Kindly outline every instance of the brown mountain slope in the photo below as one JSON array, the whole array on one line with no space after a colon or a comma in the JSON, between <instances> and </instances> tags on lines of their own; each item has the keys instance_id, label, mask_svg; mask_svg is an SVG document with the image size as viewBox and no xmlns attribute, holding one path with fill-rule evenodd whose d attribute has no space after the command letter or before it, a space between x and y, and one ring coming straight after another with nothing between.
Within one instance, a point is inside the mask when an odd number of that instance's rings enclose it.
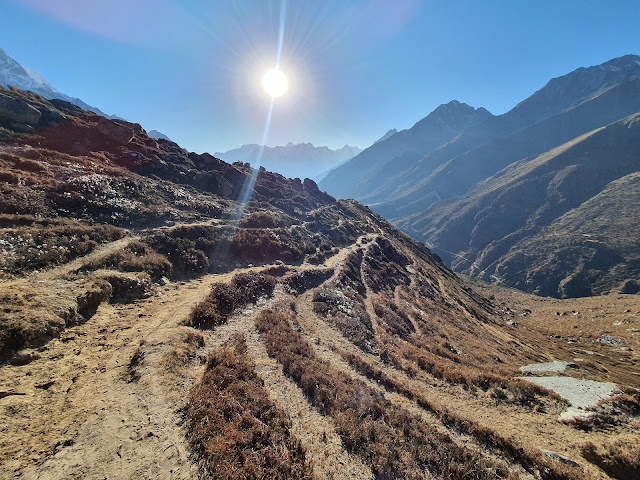
<instances>
[{"instance_id":1,"label":"brown mountain slope","mask_svg":"<svg viewBox=\"0 0 640 480\"><path fill-rule=\"evenodd\" d=\"M607 291L629 277L633 272L616 265L639 255L632 234L625 245L615 238L626 236L627 227L633 229L638 222L632 206L638 187L632 182L624 182L627 189L615 188L605 197L597 196L611 182L639 170L640 116L636 114L606 127L595 130L534 159L513 165L477 186L463 198L446 203L404 226L411 231L418 232L458 270L489 279L494 276L520 288L543 295L562 296L580 296ZM571 230L568 223L560 236L546 237L539 231L569 212L573 221L571 225L578 228L577 215L585 215L580 224L609 225L601 229L599 246L604 250L591 254L580 254L577 239L584 239L581 229ZM603 261L598 274L594 270L589 278L582 275L580 287L560 290L563 279L570 276L580 261L594 255ZM504 258L514 252L527 256L519 269L507 269ZM617 192L621 197L614 201L611 196ZM527 251L525 245L535 247Z\"/></svg>"},{"instance_id":2,"label":"brown mountain slope","mask_svg":"<svg viewBox=\"0 0 640 480\"><path fill-rule=\"evenodd\" d=\"M22 92L0 91L13 109L0 112L3 203L1 221L0 337L3 357L0 369L0 475L4 478L318 478L537 478L552 479L609 478L622 468L635 473L640 463L632 456L638 437L636 354L638 337L625 329L615 333L626 348L608 340L610 317L584 327L572 342L552 337L558 322L550 322L546 311L520 306L517 311L479 295L421 245L357 202L336 200L318 191L313 181L297 182L271 173L184 152L176 144L151 140L137 125L112 121ZM614 382L627 392L574 420L558 421L568 403L550 391L520 379L522 364L577 357L577 349L592 352L561 378ZM636 319L616 310L615 317L635 327ZM634 313L640 305L624 303Z\"/></svg>"},{"instance_id":3,"label":"brown mountain slope","mask_svg":"<svg viewBox=\"0 0 640 480\"><path fill-rule=\"evenodd\" d=\"M576 208L559 217L535 235L517 243L497 263L495 270L506 282L527 291L535 286L534 291L539 294L565 297L575 297L601 294L611 290L635 293L640 290L640 254L637 240L640 236L640 215L637 208L637 200L640 195L640 173L636 172L609 183L603 191Z\"/></svg>"}]
</instances>

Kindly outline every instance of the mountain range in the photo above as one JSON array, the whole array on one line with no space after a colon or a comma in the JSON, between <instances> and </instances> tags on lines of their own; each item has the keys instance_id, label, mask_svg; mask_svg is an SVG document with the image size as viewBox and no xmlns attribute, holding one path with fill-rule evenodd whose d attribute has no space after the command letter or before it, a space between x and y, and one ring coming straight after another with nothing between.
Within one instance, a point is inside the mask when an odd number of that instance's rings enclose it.
<instances>
[{"instance_id":1,"label":"mountain range","mask_svg":"<svg viewBox=\"0 0 640 480\"><path fill-rule=\"evenodd\" d=\"M286 145L272 147L253 144L246 145L224 152L217 152L213 155L228 162L236 162L249 163L255 166L262 166L268 170L276 172L290 178L310 178L317 179L321 178L330 170L353 157L362 151L360 148L347 145L339 149L332 150L325 146L315 147L311 142L296 144L290 142Z\"/></svg>"},{"instance_id":2,"label":"mountain range","mask_svg":"<svg viewBox=\"0 0 640 480\"><path fill-rule=\"evenodd\" d=\"M628 203L632 196L623 194L619 199L620 209L627 216L611 222L611 195L622 192L618 181L633 189L633 177L624 178L640 170L636 139L637 123L634 115L640 111L640 56L628 55L588 68L581 68L555 79L503 115L495 116L454 101L437 109L413 127L368 148L349 162L333 171L320 183L320 187L337 196L357 198L416 238L425 242L456 270L514 286L543 295L561 296L582 296L608 291L629 279L638 279L636 264L640 256L640 246L631 240L619 241L627 232L617 230L622 224L637 225L639 218ZM587 225L575 216L593 210L603 216L591 220L602 225L611 224L613 229L594 238ZM451 120L443 119L443 108L449 113ZM415 141L430 137L435 140L430 143ZM417 136L421 124L427 127ZM599 204L609 198L608 207ZM444 124L456 127L443 130Z\"/></svg>"}]
</instances>

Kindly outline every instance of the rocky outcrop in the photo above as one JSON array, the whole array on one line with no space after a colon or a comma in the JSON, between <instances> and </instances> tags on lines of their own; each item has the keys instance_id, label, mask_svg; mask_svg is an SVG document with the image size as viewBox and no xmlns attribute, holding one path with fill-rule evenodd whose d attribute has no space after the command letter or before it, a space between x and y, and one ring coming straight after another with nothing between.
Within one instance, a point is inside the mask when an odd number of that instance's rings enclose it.
<instances>
[{"instance_id":1,"label":"rocky outcrop","mask_svg":"<svg viewBox=\"0 0 640 480\"><path fill-rule=\"evenodd\" d=\"M101 118L97 123L97 130L109 139L119 144L125 144L130 142L134 137L134 132L132 128L123 123L103 118Z\"/></svg>"},{"instance_id":2,"label":"rocky outcrop","mask_svg":"<svg viewBox=\"0 0 640 480\"><path fill-rule=\"evenodd\" d=\"M18 98L14 98L4 94L0 93L0 121L21 124L26 124L32 126L37 124L42 115L39 110L28 103L24 100Z\"/></svg>"}]
</instances>

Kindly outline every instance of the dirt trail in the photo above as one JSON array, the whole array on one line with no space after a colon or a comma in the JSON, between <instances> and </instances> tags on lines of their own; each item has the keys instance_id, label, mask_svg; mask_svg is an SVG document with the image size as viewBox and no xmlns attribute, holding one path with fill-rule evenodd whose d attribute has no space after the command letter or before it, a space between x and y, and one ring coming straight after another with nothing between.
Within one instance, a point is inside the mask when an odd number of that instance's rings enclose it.
<instances>
[{"instance_id":1,"label":"dirt trail","mask_svg":"<svg viewBox=\"0 0 640 480\"><path fill-rule=\"evenodd\" d=\"M208 293L212 282L229 280L233 273L222 275L210 275L188 283L165 286L160 295L131 305L115 305L103 304L89 322L67 330L63 336L48 343L35 361L20 367L6 365L2 370L3 389L25 394L1 399L0 425L12 444L0 443L0 452L6 460L1 468L8 474L7 478L16 477L25 469L24 478L193 478L195 471L188 461L184 435L174 406L167 404L163 370L159 362L169 350L178 332L177 326L188 314L193 306ZM141 378L136 382L128 382L128 364L143 340L143 358L137 370ZM39 463L53 453L43 465Z\"/></svg>"},{"instance_id":2,"label":"dirt trail","mask_svg":"<svg viewBox=\"0 0 640 480\"><path fill-rule=\"evenodd\" d=\"M361 462L358 457L350 455L344 448L331 419L320 414L307 400L300 388L292 381L285 376L279 363L269 356L261 337L255 327L255 319L259 313L285 297L282 288L278 285L271 300L260 299L256 305L246 308L230 317L227 322L208 333L204 352L209 352L219 348L236 335L242 335L246 340L248 353L255 365L256 372L263 381L272 400L289 415L292 425L291 432L303 443L317 479L365 479L374 477L371 470Z\"/></svg>"},{"instance_id":3,"label":"dirt trail","mask_svg":"<svg viewBox=\"0 0 640 480\"><path fill-rule=\"evenodd\" d=\"M365 479L374 477L371 470L361 462L359 458L351 455L346 452L330 418L324 416L315 410L309 403L300 388L291 380L284 375L281 365L274 359L268 356L265 346L258 333L255 329L246 335L248 351L256 365L256 371L265 383L265 387L274 401L288 414L292 424L291 432L301 441L306 450L307 457L311 462L316 478L321 479Z\"/></svg>"}]
</instances>

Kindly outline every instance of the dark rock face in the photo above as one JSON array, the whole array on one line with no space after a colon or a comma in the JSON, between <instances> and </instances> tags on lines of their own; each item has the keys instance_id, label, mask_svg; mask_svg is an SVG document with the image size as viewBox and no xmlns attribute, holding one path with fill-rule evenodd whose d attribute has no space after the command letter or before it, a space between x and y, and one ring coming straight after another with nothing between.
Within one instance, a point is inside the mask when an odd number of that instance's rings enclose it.
<instances>
[{"instance_id":1,"label":"dark rock face","mask_svg":"<svg viewBox=\"0 0 640 480\"><path fill-rule=\"evenodd\" d=\"M42 115L38 109L30 105L25 100L10 97L0 93L0 120L7 122L30 125L32 126L37 124Z\"/></svg>"},{"instance_id":2,"label":"dark rock face","mask_svg":"<svg viewBox=\"0 0 640 480\"><path fill-rule=\"evenodd\" d=\"M119 144L125 144L130 142L134 137L134 132L130 127L123 123L101 118L97 123L97 130L101 133L111 140L112 140Z\"/></svg>"}]
</instances>

